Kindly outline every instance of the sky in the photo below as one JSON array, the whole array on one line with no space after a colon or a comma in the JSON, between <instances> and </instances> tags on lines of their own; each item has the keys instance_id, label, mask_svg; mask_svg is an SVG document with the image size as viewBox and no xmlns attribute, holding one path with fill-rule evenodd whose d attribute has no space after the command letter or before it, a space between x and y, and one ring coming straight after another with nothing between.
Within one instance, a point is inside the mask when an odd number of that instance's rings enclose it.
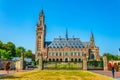
<instances>
[{"instance_id":1,"label":"sky","mask_svg":"<svg viewBox=\"0 0 120 80\"><path fill-rule=\"evenodd\" d=\"M86 41L90 41L90 33L93 32L96 46L98 46L100 51L100 55L102 55L105 53L111 53L116 55L118 54L118 50L120 47L120 0L0 0L0 39L3 43L12 42L17 46L15 47L22 46L27 50L30 49L34 54L35 52L35 47L36 31L35 33L36 27L37 22L38 24L39 19L39 15L42 9L44 10L45 18L45 23L47 28L46 32L46 41L53 41L53 39L59 37L59 36L64 37L65 37L66 29L67 27L68 33L68 37L70 38L73 36L77 38L81 38L79 39L84 42Z\"/></svg>"}]
</instances>

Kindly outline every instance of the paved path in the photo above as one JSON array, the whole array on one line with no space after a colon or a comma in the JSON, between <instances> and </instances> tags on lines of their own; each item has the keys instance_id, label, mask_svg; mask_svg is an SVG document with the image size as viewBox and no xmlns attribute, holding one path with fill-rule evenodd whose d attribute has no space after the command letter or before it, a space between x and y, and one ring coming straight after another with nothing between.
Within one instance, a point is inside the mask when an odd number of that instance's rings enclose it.
<instances>
[{"instance_id":1,"label":"paved path","mask_svg":"<svg viewBox=\"0 0 120 80\"><path fill-rule=\"evenodd\" d=\"M98 70L91 70L91 72L93 72L103 75L110 77L112 77L112 72L110 71ZM116 80L120 80L120 71L116 72L115 73L115 78Z\"/></svg>"},{"instance_id":2,"label":"paved path","mask_svg":"<svg viewBox=\"0 0 120 80\"><path fill-rule=\"evenodd\" d=\"M18 72L15 70L11 70L10 69L9 74L14 74L19 72L23 72L30 71L32 70L19 70ZM0 77L5 76L8 74L5 70L0 70Z\"/></svg>"}]
</instances>

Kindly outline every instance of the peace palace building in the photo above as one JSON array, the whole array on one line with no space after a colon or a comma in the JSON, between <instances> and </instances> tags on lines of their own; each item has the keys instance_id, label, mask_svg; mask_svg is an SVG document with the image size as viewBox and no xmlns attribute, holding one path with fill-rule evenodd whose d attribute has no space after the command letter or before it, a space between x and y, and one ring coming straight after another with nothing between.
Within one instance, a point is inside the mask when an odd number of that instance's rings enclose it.
<instances>
[{"instance_id":1,"label":"peace palace building","mask_svg":"<svg viewBox=\"0 0 120 80\"><path fill-rule=\"evenodd\" d=\"M36 53L35 51L36 56L36 60L39 59L39 55L41 55L43 60L46 61L81 61L83 60L83 56L86 55L87 60L98 60L96 61L100 60L99 52L99 48L97 47L96 46L94 41L94 37L92 33L90 35L90 41L88 42L83 42L79 39L81 38L70 38L69 39L68 34L66 30L66 34L65 38L60 38L62 37L56 38L54 38L54 40L50 42L45 41L46 29L46 27L44 21L44 15L43 10L42 10L39 17L39 21L36 27Z\"/></svg>"}]
</instances>

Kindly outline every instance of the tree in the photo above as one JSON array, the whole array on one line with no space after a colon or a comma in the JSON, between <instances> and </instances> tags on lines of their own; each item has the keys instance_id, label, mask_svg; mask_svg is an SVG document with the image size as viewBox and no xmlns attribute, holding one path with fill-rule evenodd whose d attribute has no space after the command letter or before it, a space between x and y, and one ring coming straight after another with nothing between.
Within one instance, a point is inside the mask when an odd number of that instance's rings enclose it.
<instances>
[{"instance_id":1,"label":"tree","mask_svg":"<svg viewBox=\"0 0 120 80\"><path fill-rule=\"evenodd\" d=\"M16 48L14 44L11 42L7 42L7 44L5 44L4 49L8 52L9 50L9 54L11 57L15 57L16 51L15 53L15 48Z\"/></svg>"},{"instance_id":2,"label":"tree","mask_svg":"<svg viewBox=\"0 0 120 80\"><path fill-rule=\"evenodd\" d=\"M31 50L29 50L25 52L24 55L25 58L32 58L30 59L34 60L34 57Z\"/></svg>"},{"instance_id":3,"label":"tree","mask_svg":"<svg viewBox=\"0 0 120 80\"><path fill-rule=\"evenodd\" d=\"M16 50L16 57L21 57L21 53L25 53L25 48L21 46L19 47L17 47Z\"/></svg>"},{"instance_id":4,"label":"tree","mask_svg":"<svg viewBox=\"0 0 120 80\"><path fill-rule=\"evenodd\" d=\"M3 44L1 40L0 42L0 49L4 48L3 47Z\"/></svg>"},{"instance_id":5,"label":"tree","mask_svg":"<svg viewBox=\"0 0 120 80\"><path fill-rule=\"evenodd\" d=\"M105 53L104 56L106 56L108 60L114 59L112 60L118 60L118 56L114 55L110 53Z\"/></svg>"},{"instance_id":6,"label":"tree","mask_svg":"<svg viewBox=\"0 0 120 80\"><path fill-rule=\"evenodd\" d=\"M0 49L0 55L2 60L10 60L11 58L10 53L12 52Z\"/></svg>"}]
</instances>

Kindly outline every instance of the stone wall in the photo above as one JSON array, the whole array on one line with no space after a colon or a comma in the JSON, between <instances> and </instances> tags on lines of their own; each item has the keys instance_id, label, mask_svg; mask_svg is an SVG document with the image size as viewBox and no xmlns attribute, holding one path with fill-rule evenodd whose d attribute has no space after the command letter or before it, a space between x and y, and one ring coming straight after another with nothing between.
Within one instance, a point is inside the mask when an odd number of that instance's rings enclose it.
<instances>
[{"instance_id":1,"label":"stone wall","mask_svg":"<svg viewBox=\"0 0 120 80\"><path fill-rule=\"evenodd\" d=\"M10 63L10 68L11 70L15 69L15 61L9 61ZM4 69L5 62L7 62L7 59L6 61L2 61L1 59L0 64L0 69Z\"/></svg>"}]
</instances>

